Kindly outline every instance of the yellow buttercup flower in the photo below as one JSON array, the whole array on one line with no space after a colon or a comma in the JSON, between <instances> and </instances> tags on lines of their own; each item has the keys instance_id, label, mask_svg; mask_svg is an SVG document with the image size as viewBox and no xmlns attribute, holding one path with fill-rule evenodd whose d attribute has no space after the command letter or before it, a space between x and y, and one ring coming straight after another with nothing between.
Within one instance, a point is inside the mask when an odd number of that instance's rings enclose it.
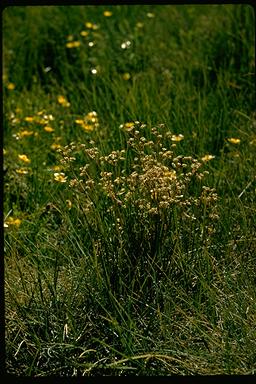
<instances>
[{"instance_id":1,"label":"yellow buttercup flower","mask_svg":"<svg viewBox=\"0 0 256 384\"><path fill-rule=\"evenodd\" d=\"M20 131L22 132L18 132L16 135L15 132L12 136L17 140L19 140L23 138L24 137L28 137L34 135L35 137L39 134L37 132L29 131Z\"/></svg>"},{"instance_id":2,"label":"yellow buttercup flower","mask_svg":"<svg viewBox=\"0 0 256 384\"><path fill-rule=\"evenodd\" d=\"M84 120L80 119L76 119L75 122L80 125L83 125L84 124Z\"/></svg>"},{"instance_id":3,"label":"yellow buttercup flower","mask_svg":"<svg viewBox=\"0 0 256 384\"><path fill-rule=\"evenodd\" d=\"M90 22L86 22L85 25L86 28L91 29L92 29L93 24Z\"/></svg>"},{"instance_id":4,"label":"yellow buttercup flower","mask_svg":"<svg viewBox=\"0 0 256 384\"><path fill-rule=\"evenodd\" d=\"M81 44L81 42L79 41L72 41L67 43L66 42L66 47L69 48L76 48L80 46Z\"/></svg>"},{"instance_id":5,"label":"yellow buttercup flower","mask_svg":"<svg viewBox=\"0 0 256 384\"><path fill-rule=\"evenodd\" d=\"M54 131L54 129L53 128L49 126L45 126L44 129L46 132L50 133Z\"/></svg>"},{"instance_id":6,"label":"yellow buttercup flower","mask_svg":"<svg viewBox=\"0 0 256 384\"><path fill-rule=\"evenodd\" d=\"M134 128L135 124L134 122L128 122L126 123L121 125L120 128L124 128L125 130L129 132L130 131Z\"/></svg>"},{"instance_id":7,"label":"yellow buttercup flower","mask_svg":"<svg viewBox=\"0 0 256 384\"><path fill-rule=\"evenodd\" d=\"M211 160L215 158L215 156L213 155L208 154L204 156L200 159L204 162L206 162Z\"/></svg>"},{"instance_id":8,"label":"yellow buttercup flower","mask_svg":"<svg viewBox=\"0 0 256 384\"><path fill-rule=\"evenodd\" d=\"M62 170L64 168L60 165L55 165L53 166L48 168L48 171L53 171L58 172Z\"/></svg>"},{"instance_id":9,"label":"yellow buttercup flower","mask_svg":"<svg viewBox=\"0 0 256 384\"><path fill-rule=\"evenodd\" d=\"M97 112L95 111L91 111L85 115L84 119L77 119L75 120L76 124L80 125L85 131L92 131L93 129L98 127L98 119Z\"/></svg>"},{"instance_id":10,"label":"yellow buttercup flower","mask_svg":"<svg viewBox=\"0 0 256 384\"><path fill-rule=\"evenodd\" d=\"M9 227L9 225L13 225L19 227L22 221L20 221L22 220L18 218L14 219L14 218L9 216L7 220L4 223L4 227Z\"/></svg>"},{"instance_id":11,"label":"yellow buttercup flower","mask_svg":"<svg viewBox=\"0 0 256 384\"><path fill-rule=\"evenodd\" d=\"M99 28L98 25L95 24L90 22L86 22L85 25L86 28L96 30Z\"/></svg>"},{"instance_id":12,"label":"yellow buttercup flower","mask_svg":"<svg viewBox=\"0 0 256 384\"><path fill-rule=\"evenodd\" d=\"M113 13L109 11L104 11L103 14L105 17L111 17Z\"/></svg>"},{"instance_id":13,"label":"yellow buttercup flower","mask_svg":"<svg viewBox=\"0 0 256 384\"><path fill-rule=\"evenodd\" d=\"M59 103L62 104L66 102L66 100L64 96L60 95L59 94L58 98L57 98Z\"/></svg>"},{"instance_id":14,"label":"yellow buttercup flower","mask_svg":"<svg viewBox=\"0 0 256 384\"><path fill-rule=\"evenodd\" d=\"M89 120L93 123L97 123L98 122L97 113L95 111L91 111L93 112L90 112L86 115L85 120Z\"/></svg>"},{"instance_id":15,"label":"yellow buttercup flower","mask_svg":"<svg viewBox=\"0 0 256 384\"><path fill-rule=\"evenodd\" d=\"M22 130L24 131L19 132L18 134L19 138L28 137L34 135L34 131Z\"/></svg>"},{"instance_id":16,"label":"yellow buttercup flower","mask_svg":"<svg viewBox=\"0 0 256 384\"><path fill-rule=\"evenodd\" d=\"M55 174L54 172L54 180L61 183L65 183L67 180L67 178L64 173L60 172L61 173L56 172Z\"/></svg>"},{"instance_id":17,"label":"yellow buttercup flower","mask_svg":"<svg viewBox=\"0 0 256 384\"><path fill-rule=\"evenodd\" d=\"M31 116L28 116L23 119L27 122L33 122L35 118Z\"/></svg>"},{"instance_id":18,"label":"yellow buttercup flower","mask_svg":"<svg viewBox=\"0 0 256 384\"><path fill-rule=\"evenodd\" d=\"M171 140L175 142L179 142L184 139L184 136L181 134L177 134L179 135L173 135L171 136Z\"/></svg>"},{"instance_id":19,"label":"yellow buttercup flower","mask_svg":"<svg viewBox=\"0 0 256 384\"><path fill-rule=\"evenodd\" d=\"M51 146L52 151L53 150L56 150L61 148L61 145L57 143L53 143Z\"/></svg>"},{"instance_id":20,"label":"yellow buttercup flower","mask_svg":"<svg viewBox=\"0 0 256 384\"><path fill-rule=\"evenodd\" d=\"M59 104L60 104L65 107L69 107L70 105L70 104L64 96L60 95L57 97L57 99Z\"/></svg>"},{"instance_id":21,"label":"yellow buttercup flower","mask_svg":"<svg viewBox=\"0 0 256 384\"><path fill-rule=\"evenodd\" d=\"M227 141L233 144L238 144L242 141L238 138L228 138Z\"/></svg>"},{"instance_id":22,"label":"yellow buttercup flower","mask_svg":"<svg viewBox=\"0 0 256 384\"><path fill-rule=\"evenodd\" d=\"M92 131L94 129L93 126L94 125L88 124L83 124L82 126L85 131Z\"/></svg>"},{"instance_id":23,"label":"yellow buttercup flower","mask_svg":"<svg viewBox=\"0 0 256 384\"><path fill-rule=\"evenodd\" d=\"M8 83L7 85L7 89L10 90L14 90L15 88L15 84L13 83Z\"/></svg>"},{"instance_id":24,"label":"yellow buttercup flower","mask_svg":"<svg viewBox=\"0 0 256 384\"><path fill-rule=\"evenodd\" d=\"M26 156L28 155L23 154L22 155L18 155L18 158L22 161L26 163L30 163L32 161Z\"/></svg>"},{"instance_id":25,"label":"yellow buttercup flower","mask_svg":"<svg viewBox=\"0 0 256 384\"><path fill-rule=\"evenodd\" d=\"M82 30L80 33L81 36L85 37L89 35L89 32L87 31Z\"/></svg>"}]
</instances>

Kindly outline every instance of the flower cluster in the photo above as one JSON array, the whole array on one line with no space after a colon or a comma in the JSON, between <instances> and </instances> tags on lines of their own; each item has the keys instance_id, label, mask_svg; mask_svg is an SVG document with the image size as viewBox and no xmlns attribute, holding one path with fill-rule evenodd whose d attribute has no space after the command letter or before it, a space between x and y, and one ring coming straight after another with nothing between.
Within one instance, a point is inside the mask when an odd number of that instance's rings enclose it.
<instances>
[{"instance_id":1,"label":"flower cluster","mask_svg":"<svg viewBox=\"0 0 256 384\"><path fill-rule=\"evenodd\" d=\"M85 131L92 131L99 126L97 113L94 111L87 113L83 119L77 119L75 120L76 124L80 125Z\"/></svg>"},{"instance_id":2,"label":"flower cluster","mask_svg":"<svg viewBox=\"0 0 256 384\"><path fill-rule=\"evenodd\" d=\"M7 227L12 226L19 227L21 224L22 220L18 218L14 218L10 216L4 221L4 228L9 228Z\"/></svg>"},{"instance_id":3,"label":"flower cluster","mask_svg":"<svg viewBox=\"0 0 256 384\"><path fill-rule=\"evenodd\" d=\"M189 156L176 155L174 151L184 137L181 133L176 135L171 132L167 132L164 125L153 127L150 132L146 125L137 121L125 123L120 126L128 137L126 148L101 155L97 147L93 146L89 148L84 144L80 144L80 148L87 157L87 163L79 169L79 174L69 182L70 187L79 194L83 194L83 198L89 208L93 208L92 202L101 187L101 199L104 195L109 201L109 209L115 211L116 207L126 210L132 207L145 217L150 215L163 217L175 207L181 210L181 216L195 220L195 212L207 208L209 216L213 219L217 219L216 208L217 196L215 190L202 185L202 180L208 172L201 170L204 163L215 157L211 155L205 155L201 161ZM70 155L77 150L78 145L72 144L62 152L64 162L72 163L72 167L76 166L75 158ZM192 194L190 189L193 185L197 186L197 193ZM90 174L92 164L97 171L94 175ZM150 133L146 139L146 132Z\"/></svg>"},{"instance_id":4,"label":"flower cluster","mask_svg":"<svg viewBox=\"0 0 256 384\"><path fill-rule=\"evenodd\" d=\"M70 102L68 102L68 101L63 95L59 95L57 98L59 104L63 106L64 107L68 107L66 108L70 107ZM73 43L74 45L74 42Z\"/></svg>"}]
</instances>

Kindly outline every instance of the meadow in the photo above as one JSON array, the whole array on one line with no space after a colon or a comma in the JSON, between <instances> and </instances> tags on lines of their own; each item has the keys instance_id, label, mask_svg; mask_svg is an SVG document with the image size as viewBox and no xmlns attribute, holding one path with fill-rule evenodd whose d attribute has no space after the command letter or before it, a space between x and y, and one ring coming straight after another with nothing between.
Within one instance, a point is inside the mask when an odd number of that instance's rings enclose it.
<instances>
[{"instance_id":1,"label":"meadow","mask_svg":"<svg viewBox=\"0 0 256 384\"><path fill-rule=\"evenodd\" d=\"M256 256L256 212L255 195L256 189L255 34L254 9L248 5L153 5L76 6L25 6L7 7L3 12L3 154L4 188L3 215L4 231L5 347L6 373L17 376L162 376L185 375L255 375L256 359Z\"/></svg>"}]
</instances>

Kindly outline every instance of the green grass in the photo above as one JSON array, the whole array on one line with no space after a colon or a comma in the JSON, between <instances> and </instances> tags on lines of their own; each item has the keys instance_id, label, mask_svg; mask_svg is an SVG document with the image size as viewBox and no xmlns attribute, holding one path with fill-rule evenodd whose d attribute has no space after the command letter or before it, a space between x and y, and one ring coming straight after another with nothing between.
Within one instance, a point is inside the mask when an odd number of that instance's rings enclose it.
<instances>
[{"instance_id":1,"label":"green grass","mask_svg":"<svg viewBox=\"0 0 256 384\"><path fill-rule=\"evenodd\" d=\"M223 374L255 374L256 355L255 254L256 250L255 193L255 155L256 135L254 74L255 60L254 10L248 5L118 5L106 7L84 6L7 7L3 13L3 67L4 211L6 372L18 376L143 376L200 375ZM68 48L65 44L80 41L79 47ZM60 95L66 98L68 106L57 101ZM109 18L103 15L105 9L113 12ZM207 155L213 155L209 161L201 160Z\"/></svg>"}]
</instances>

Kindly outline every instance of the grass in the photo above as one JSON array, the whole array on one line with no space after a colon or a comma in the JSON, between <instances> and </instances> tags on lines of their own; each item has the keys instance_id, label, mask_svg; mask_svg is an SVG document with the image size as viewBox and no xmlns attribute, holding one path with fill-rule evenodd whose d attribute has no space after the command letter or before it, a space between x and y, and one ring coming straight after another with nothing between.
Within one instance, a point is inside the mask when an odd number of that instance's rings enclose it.
<instances>
[{"instance_id":1,"label":"grass","mask_svg":"<svg viewBox=\"0 0 256 384\"><path fill-rule=\"evenodd\" d=\"M7 7L3 13L3 67L4 211L6 372L16 376L151 376L237 374L255 374L255 298L255 157L254 14L250 5L118 5L113 6L47 6Z\"/></svg>"}]
</instances>

